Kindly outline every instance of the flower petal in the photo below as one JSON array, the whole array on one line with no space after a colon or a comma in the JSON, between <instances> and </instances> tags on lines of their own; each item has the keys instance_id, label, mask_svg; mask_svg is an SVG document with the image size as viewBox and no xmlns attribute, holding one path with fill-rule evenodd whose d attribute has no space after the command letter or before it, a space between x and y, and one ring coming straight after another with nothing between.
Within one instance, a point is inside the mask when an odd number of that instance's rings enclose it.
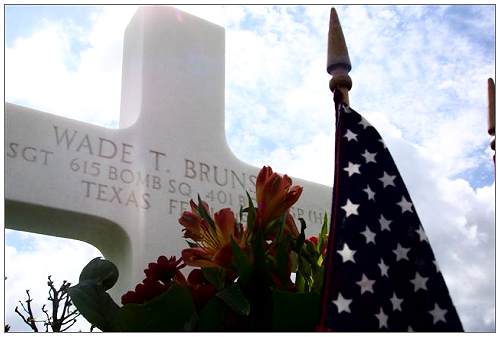
<instances>
[{"instance_id":1,"label":"flower petal","mask_svg":"<svg viewBox=\"0 0 500 337\"><path fill-rule=\"evenodd\" d=\"M230 267L232 262L232 255L233 257L231 243L229 242L220 249L218 250L213 259L216 264L223 267Z\"/></svg>"},{"instance_id":2,"label":"flower petal","mask_svg":"<svg viewBox=\"0 0 500 337\"><path fill-rule=\"evenodd\" d=\"M302 187L298 186L292 186L292 179L287 175L282 176L276 173L272 173L272 169L264 167L266 170L263 169L259 174L260 178L258 186L259 187L257 196L258 210L257 218L260 224L265 226L269 222L279 217L291 207L299 198L302 192Z\"/></svg>"},{"instance_id":3,"label":"flower petal","mask_svg":"<svg viewBox=\"0 0 500 337\"><path fill-rule=\"evenodd\" d=\"M201 267L217 267L218 265L210 260L208 255L205 250L201 248L196 247L194 248L187 248L182 251L182 257L185 263L190 266Z\"/></svg>"},{"instance_id":4,"label":"flower petal","mask_svg":"<svg viewBox=\"0 0 500 337\"><path fill-rule=\"evenodd\" d=\"M298 229L296 225L292 215L288 212L286 218L285 227L284 229L285 233L289 234L292 238L297 239L300 234Z\"/></svg>"},{"instance_id":5,"label":"flower petal","mask_svg":"<svg viewBox=\"0 0 500 337\"><path fill-rule=\"evenodd\" d=\"M184 237L192 239L195 241L199 241L202 235L202 231L201 224L202 220L200 216L194 213L188 211L184 211L178 221L184 227L183 232L184 230Z\"/></svg>"},{"instance_id":6,"label":"flower petal","mask_svg":"<svg viewBox=\"0 0 500 337\"><path fill-rule=\"evenodd\" d=\"M301 194L303 190L304 189L300 186L293 186L288 192L285 200L284 203L287 208L289 208L294 204L295 204L300 197Z\"/></svg>"},{"instance_id":7,"label":"flower petal","mask_svg":"<svg viewBox=\"0 0 500 337\"><path fill-rule=\"evenodd\" d=\"M264 166L260 171L257 177L256 182L256 195L257 203L259 203L263 198L263 193L265 184L273 173L273 172L271 168L272 167Z\"/></svg>"},{"instance_id":8,"label":"flower petal","mask_svg":"<svg viewBox=\"0 0 500 337\"><path fill-rule=\"evenodd\" d=\"M222 242L224 243L229 242L234 233L235 233L236 221L233 211L229 208L224 208L214 214L215 221L217 230L219 235L222 236Z\"/></svg>"}]
</instances>

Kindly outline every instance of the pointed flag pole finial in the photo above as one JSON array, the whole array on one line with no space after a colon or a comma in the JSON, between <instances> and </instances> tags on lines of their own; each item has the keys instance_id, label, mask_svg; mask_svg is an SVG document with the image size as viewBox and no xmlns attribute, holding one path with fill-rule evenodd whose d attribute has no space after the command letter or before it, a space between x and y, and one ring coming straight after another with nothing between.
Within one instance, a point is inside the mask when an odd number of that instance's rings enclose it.
<instances>
[{"instance_id":1,"label":"pointed flag pole finial","mask_svg":"<svg viewBox=\"0 0 500 337\"><path fill-rule=\"evenodd\" d=\"M342 93L342 102L349 105L348 91L352 88L352 80L348 74L351 69L351 64L342 28L335 8L331 8L329 29L328 36L327 72L332 76L332 78L329 83L330 90L333 92L337 89Z\"/></svg>"}]
</instances>

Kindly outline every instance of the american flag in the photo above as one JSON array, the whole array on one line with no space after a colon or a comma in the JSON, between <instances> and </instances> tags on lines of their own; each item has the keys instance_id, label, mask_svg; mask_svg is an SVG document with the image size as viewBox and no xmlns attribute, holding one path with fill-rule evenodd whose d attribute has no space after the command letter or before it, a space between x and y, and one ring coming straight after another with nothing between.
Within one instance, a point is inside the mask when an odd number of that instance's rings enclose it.
<instances>
[{"instance_id":1,"label":"american flag","mask_svg":"<svg viewBox=\"0 0 500 337\"><path fill-rule=\"evenodd\" d=\"M323 292L322 329L340 331L464 331L428 240L403 181L391 156L378 132L359 114L347 106L340 106L337 118L336 143L336 163L332 215L333 222L330 229L326 276Z\"/></svg>"}]
</instances>

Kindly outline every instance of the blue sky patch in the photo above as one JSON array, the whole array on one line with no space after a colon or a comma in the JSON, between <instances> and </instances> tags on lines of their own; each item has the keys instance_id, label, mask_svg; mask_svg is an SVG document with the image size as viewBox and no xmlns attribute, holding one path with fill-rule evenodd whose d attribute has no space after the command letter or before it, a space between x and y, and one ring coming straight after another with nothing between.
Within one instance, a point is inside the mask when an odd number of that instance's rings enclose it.
<instances>
[{"instance_id":1,"label":"blue sky patch","mask_svg":"<svg viewBox=\"0 0 500 337\"><path fill-rule=\"evenodd\" d=\"M495 179L495 170L492 156L491 158L478 157L478 164L474 167L463 172L451 178L460 178L468 181L473 188L479 188L489 186L494 183Z\"/></svg>"},{"instance_id":2,"label":"blue sky patch","mask_svg":"<svg viewBox=\"0 0 500 337\"><path fill-rule=\"evenodd\" d=\"M17 231L15 230L5 229L5 242L7 242L9 246L13 246L14 247L19 251L31 251L35 248L32 243L32 240L26 233Z\"/></svg>"},{"instance_id":3,"label":"blue sky patch","mask_svg":"<svg viewBox=\"0 0 500 337\"><path fill-rule=\"evenodd\" d=\"M63 20L71 20L77 25L83 28L89 28L92 22L91 17L92 13L101 10L95 6L67 5L5 5L5 35L7 47L12 47L13 42L20 37L28 37L32 34L34 30L43 25L45 21L57 22Z\"/></svg>"}]
</instances>

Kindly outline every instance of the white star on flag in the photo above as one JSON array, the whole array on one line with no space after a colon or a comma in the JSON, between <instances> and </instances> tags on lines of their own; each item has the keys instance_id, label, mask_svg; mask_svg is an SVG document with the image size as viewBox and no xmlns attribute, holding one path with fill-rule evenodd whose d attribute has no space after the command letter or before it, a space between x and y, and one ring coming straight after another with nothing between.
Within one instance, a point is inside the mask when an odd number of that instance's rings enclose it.
<instances>
[{"instance_id":1,"label":"white star on flag","mask_svg":"<svg viewBox=\"0 0 500 337\"><path fill-rule=\"evenodd\" d=\"M358 124L364 127L362 128L365 129L371 126L368 121L364 118L362 117L359 123Z\"/></svg>"},{"instance_id":2,"label":"white star on flag","mask_svg":"<svg viewBox=\"0 0 500 337\"><path fill-rule=\"evenodd\" d=\"M363 274L361 280L357 282L356 283L360 286L361 290L361 294L363 294L365 292L369 292L373 293L373 285L375 282L375 280L371 280L367 278L365 274Z\"/></svg>"},{"instance_id":3,"label":"white star on flag","mask_svg":"<svg viewBox=\"0 0 500 337\"><path fill-rule=\"evenodd\" d=\"M342 208L345 210L346 214L346 218L350 216L351 215L358 215L358 214L357 210L359 206L359 204L353 204L348 198L346 203L347 204L341 207Z\"/></svg>"},{"instance_id":4,"label":"white star on flag","mask_svg":"<svg viewBox=\"0 0 500 337\"><path fill-rule=\"evenodd\" d=\"M410 250L410 248L406 248L402 246L398 242L397 247L393 252L396 256L396 262L400 260L404 260L405 259L409 261L409 259L407 255Z\"/></svg>"},{"instance_id":5,"label":"white star on flag","mask_svg":"<svg viewBox=\"0 0 500 337\"><path fill-rule=\"evenodd\" d=\"M346 137L348 141L353 140L357 141L357 134L356 134L349 130L347 130L346 134L343 136Z\"/></svg>"},{"instance_id":6,"label":"white star on flag","mask_svg":"<svg viewBox=\"0 0 500 337\"><path fill-rule=\"evenodd\" d=\"M440 273L440 270L439 265L438 265L436 260L433 260L433 264L435 265L436 271L438 273Z\"/></svg>"},{"instance_id":7,"label":"white star on flag","mask_svg":"<svg viewBox=\"0 0 500 337\"><path fill-rule=\"evenodd\" d=\"M395 174L394 176L392 176L386 173L385 171L383 177L379 178L379 179L383 184L383 186L384 188L388 186L395 186L394 179L396 178Z\"/></svg>"},{"instance_id":8,"label":"white star on flag","mask_svg":"<svg viewBox=\"0 0 500 337\"><path fill-rule=\"evenodd\" d=\"M381 276L385 276L388 277L388 270L389 268L384 262L382 258L381 261L378 265L379 268L381 273Z\"/></svg>"},{"instance_id":9,"label":"white star on flag","mask_svg":"<svg viewBox=\"0 0 500 337\"><path fill-rule=\"evenodd\" d=\"M406 200L404 196L403 196L401 201L397 203L401 208L403 213L407 211L412 213L413 212L412 207L412 203Z\"/></svg>"},{"instance_id":10,"label":"white star on flag","mask_svg":"<svg viewBox=\"0 0 500 337\"><path fill-rule=\"evenodd\" d=\"M392 221L393 220L387 220L382 214L379 219L379 222L381 226L381 231L385 230L390 231L390 227L389 226Z\"/></svg>"},{"instance_id":11,"label":"white star on flag","mask_svg":"<svg viewBox=\"0 0 500 337\"><path fill-rule=\"evenodd\" d=\"M380 312L377 314L375 314L375 315L379 321L379 329L383 327L388 327L387 323L388 317L383 311L383 308L380 308Z\"/></svg>"},{"instance_id":12,"label":"white star on flag","mask_svg":"<svg viewBox=\"0 0 500 337\"><path fill-rule=\"evenodd\" d=\"M427 237L422 227L420 226L416 231L416 232L419 236L420 241L428 241Z\"/></svg>"},{"instance_id":13,"label":"white star on flag","mask_svg":"<svg viewBox=\"0 0 500 337\"><path fill-rule=\"evenodd\" d=\"M403 299L398 298L394 292L393 295L391 299L390 300L392 304L393 308L393 311L399 310L397 311L402 311L401 306Z\"/></svg>"},{"instance_id":14,"label":"white star on flag","mask_svg":"<svg viewBox=\"0 0 500 337\"><path fill-rule=\"evenodd\" d=\"M375 238L376 234L370 230L368 226L367 225L365 231L361 232L362 235L365 236L367 245L369 242L375 243Z\"/></svg>"},{"instance_id":15,"label":"white star on flag","mask_svg":"<svg viewBox=\"0 0 500 337\"><path fill-rule=\"evenodd\" d=\"M338 311L338 313L345 312L350 313L350 304L352 301L353 300L349 299L344 298L339 292L337 299L332 301L337 307Z\"/></svg>"},{"instance_id":16,"label":"white star on flag","mask_svg":"<svg viewBox=\"0 0 500 337\"><path fill-rule=\"evenodd\" d=\"M359 167L360 169L360 164L356 164L349 162L347 168L345 168L343 169L349 173L349 177L356 173L359 174L360 174Z\"/></svg>"},{"instance_id":17,"label":"white star on flag","mask_svg":"<svg viewBox=\"0 0 500 337\"><path fill-rule=\"evenodd\" d=\"M429 312L433 317L433 324L435 324L440 321L442 321L446 323L445 315L447 312L447 310L445 309L441 309L436 302L433 310L429 311Z\"/></svg>"},{"instance_id":18,"label":"white star on flag","mask_svg":"<svg viewBox=\"0 0 500 337\"><path fill-rule=\"evenodd\" d=\"M387 147L385 143L382 138L379 138L379 141L383 146L385 150Z\"/></svg>"},{"instance_id":19,"label":"white star on flag","mask_svg":"<svg viewBox=\"0 0 500 337\"><path fill-rule=\"evenodd\" d=\"M366 163L367 163L371 162L376 163L375 157L377 153L371 153L366 150L365 151L362 155L365 159Z\"/></svg>"},{"instance_id":20,"label":"white star on flag","mask_svg":"<svg viewBox=\"0 0 500 337\"><path fill-rule=\"evenodd\" d=\"M422 277L417 271L415 277L413 280L409 280L414 284L414 290L415 292L419 290L420 289L427 290L427 285L426 285L428 278L429 277Z\"/></svg>"},{"instance_id":21,"label":"white star on flag","mask_svg":"<svg viewBox=\"0 0 500 337\"><path fill-rule=\"evenodd\" d=\"M351 261L355 263L354 256L354 255L356 252L355 250L351 250L347 244L345 242L343 248L344 249L336 251L342 256L342 258L344 263L348 261Z\"/></svg>"},{"instance_id":22,"label":"white star on flag","mask_svg":"<svg viewBox=\"0 0 500 337\"><path fill-rule=\"evenodd\" d=\"M375 193L375 192L371 190L371 189L368 184L367 186L363 191L367 193L368 197L368 200L376 200L374 199Z\"/></svg>"}]
</instances>

